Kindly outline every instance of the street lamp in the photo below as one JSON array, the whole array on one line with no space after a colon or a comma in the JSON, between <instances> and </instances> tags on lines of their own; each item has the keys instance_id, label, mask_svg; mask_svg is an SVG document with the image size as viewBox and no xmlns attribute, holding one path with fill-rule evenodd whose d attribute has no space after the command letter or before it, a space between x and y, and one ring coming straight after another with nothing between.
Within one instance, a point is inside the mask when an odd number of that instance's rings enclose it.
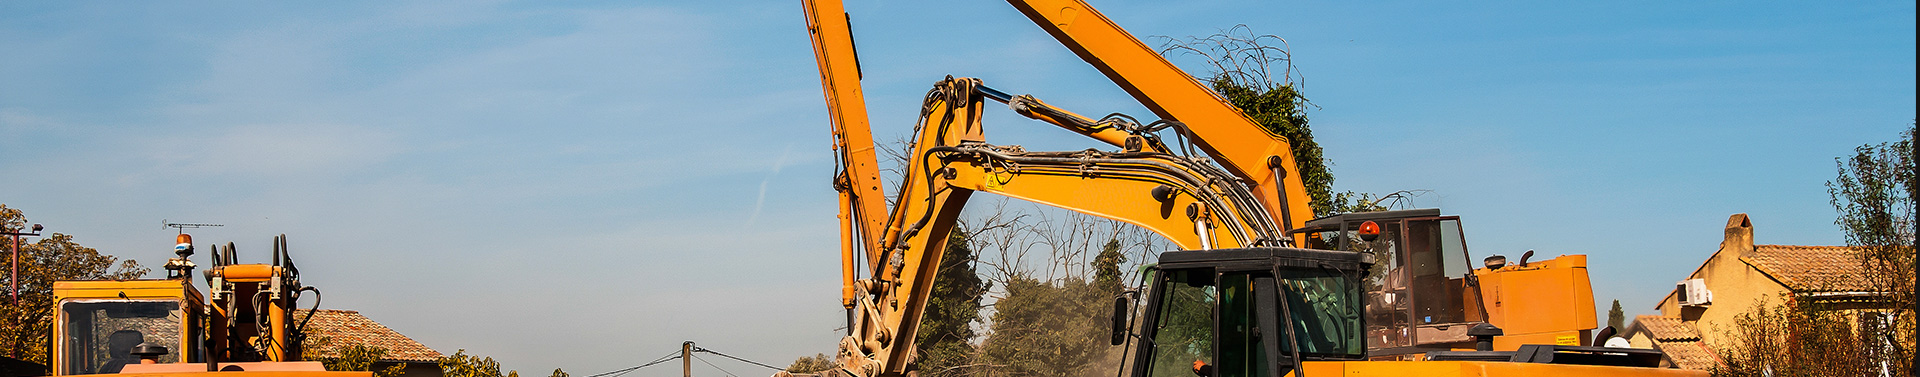
<instances>
[{"instance_id":1,"label":"street lamp","mask_svg":"<svg viewBox=\"0 0 1920 377\"><path fill-rule=\"evenodd\" d=\"M43 229L43 225L35 223L31 227L32 234L18 231L6 231L0 232L0 235L9 235L13 236L13 246L11 256L11 274L9 275L10 289L13 307L19 308L18 290L19 276L19 271L18 267L19 263L20 236L40 236L39 232ZM20 343L15 343L12 347L12 358L19 358Z\"/></svg>"},{"instance_id":2,"label":"street lamp","mask_svg":"<svg viewBox=\"0 0 1920 377\"><path fill-rule=\"evenodd\" d=\"M13 305L17 307L19 304L18 296L19 270L19 260L20 240L22 236L40 236L39 232L44 229L42 225L36 223L31 226L31 233L12 231L0 232L0 235L9 235L13 236L13 246L11 254L11 272L9 276L10 288L10 293Z\"/></svg>"}]
</instances>

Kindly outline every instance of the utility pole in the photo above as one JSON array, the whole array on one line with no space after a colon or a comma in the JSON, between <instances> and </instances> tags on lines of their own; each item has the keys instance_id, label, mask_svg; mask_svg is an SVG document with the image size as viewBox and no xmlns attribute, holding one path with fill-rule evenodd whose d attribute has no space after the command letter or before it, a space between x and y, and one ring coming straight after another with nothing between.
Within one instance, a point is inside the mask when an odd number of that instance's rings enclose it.
<instances>
[{"instance_id":1,"label":"utility pole","mask_svg":"<svg viewBox=\"0 0 1920 377\"><path fill-rule=\"evenodd\" d=\"M681 359L683 360L683 377L692 377L691 370L691 354L694 342L690 341L683 342Z\"/></svg>"},{"instance_id":2,"label":"utility pole","mask_svg":"<svg viewBox=\"0 0 1920 377\"><path fill-rule=\"evenodd\" d=\"M20 237L25 236L40 236L39 232L45 228L40 224L33 224L31 233L20 230L8 230L0 229L0 235L9 235L13 237L13 242L11 252L11 272L9 275L11 302L16 308L19 304L18 296L19 268Z\"/></svg>"},{"instance_id":3,"label":"utility pole","mask_svg":"<svg viewBox=\"0 0 1920 377\"><path fill-rule=\"evenodd\" d=\"M11 253L11 271L8 278L10 284L11 306L19 307L18 287L20 278L19 267L20 240L21 236L40 236L39 232L44 228L41 224L33 224L31 227L32 233L24 232L25 229L13 230L0 229L0 235L11 235L13 239ZM10 345L11 357L16 359L20 357L21 342L17 341ZM14 321L9 321L11 326L21 325Z\"/></svg>"}]
</instances>

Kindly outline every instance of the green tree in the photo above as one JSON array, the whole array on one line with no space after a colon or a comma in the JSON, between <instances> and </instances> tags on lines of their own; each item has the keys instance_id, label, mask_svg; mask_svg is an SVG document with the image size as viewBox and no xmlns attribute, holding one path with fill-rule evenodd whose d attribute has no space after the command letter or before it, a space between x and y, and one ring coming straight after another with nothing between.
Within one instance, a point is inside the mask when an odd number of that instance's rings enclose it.
<instances>
[{"instance_id":1,"label":"green tree","mask_svg":"<svg viewBox=\"0 0 1920 377\"><path fill-rule=\"evenodd\" d=\"M1120 293L1124 288L1120 266L1128 260L1122 252L1122 243L1116 239L1110 239L1102 248L1093 261L1096 287L1109 296Z\"/></svg>"},{"instance_id":2,"label":"green tree","mask_svg":"<svg viewBox=\"0 0 1920 377\"><path fill-rule=\"evenodd\" d=\"M1296 74L1284 39L1270 35L1253 35L1245 25L1238 25L1220 33L1203 37L1190 37L1183 41L1171 40L1162 46L1162 55L1176 52L1203 57L1212 69L1211 76L1203 81L1266 130L1284 138L1291 147L1298 172L1289 172L1289 179L1300 179L1312 199L1311 206L1317 215L1339 213L1341 209L1331 188L1333 178L1321 148L1314 139L1306 112L1311 105L1294 80Z\"/></svg>"},{"instance_id":3,"label":"green tree","mask_svg":"<svg viewBox=\"0 0 1920 377\"><path fill-rule=\"evenodd\" d=\"M1843 229L1848 244L1856 250L1870 290L1888 293L1891 309L1876 313L1885 319L1879 323L1869 323L1876 331L1860 331L1867 338L1860 342L1885 345L1862 349L1870 356L1889 365L1892 371L1907 370L1909 375L1915 373L1914 366L1920 362L1913 346L1920 341L1916 338L1915 317L1920 311L1920 301L1915 298L1916 258L1914 241L1916 236L1915 197L1920 195L1920 179L1916 179L1915 141L1917 128L1912 122L1899 141L1858 146L1850 158L1835 158L1838 172L1836 179L1827 183L1832 204L1839 213L1835 223Z\"/></svg>"},{"instance_id":4,"label":"green tree","mask_svg":"<svg viewBox=\"0 0 1920 377\"><path fill-rule=\"evenodd\" d=\"M519 377L516 371L510 371L504 376L500 373L499 363L490 357L482 357L465 354L465 349L460 349L453 355L442 357L438 362L444 377Z\"/></svg>"},{"instance_id":5,"label":"green tree","mask_svg":"<svg viewBox=\"0 0 1920 377\"><path fill-rule=\"evenodd\" d=\"M1203 37L1189 37L1184 40L1168 40L1161 48L1162 55L1177 53L1202 57L1211 69L1211 75L1203 81L1266 130L1284 138L1290 145L1298 172L1289 172L1289 179L1299 179L1311 199L1311 207L1317 216L1354 212L1385 210L1377 204L1381 199L1368 194L1349 191L1336 193L1332 188L1334 178L1322 148L1314 139L1306 111L1313 106L1303 92L1298 73L1291 61L1291 53L1284 39L1273 35L1253 35L1246 25L1237 25L1223 32Z\"/></svg>"},{"instance_id":6,"label":"green tree","mask_svg":"<svg viewBox=\"0 0 1920 377\"><path fill-rule=\"evenodd\" d=\"M1263 87L1259 84L1236 81L1233 75L1220 74L1209 80L1209 85L1217 92L1223 95L1250 118L1269 131L1285 138L1290 144L1299 171L1288 179L1300 179L1312 199L1311 205L1316 214L1329 214L1339 212L1331 186L1334 178L1326 163L1322 149L1314 139L1308 123L1306 108L1310 105L1307 99L1294 84L1289 84L1273 87Z\"/></svg>"},{"instance_id":7,"label":"green tree","mask_svg":"<svg viewBox=\"0 0 1920 377\"><path fill-rule=\"evenodd\" d=\"M813 356L798 358L784 370L790 373L803 374L813 373L830 370L836 367L836 362L834 358L824 353L820 353Z\"/></svg>"},{"instance_id":8,"label":"green tree","mask_svg":"<svg viewBox=\"0 0 1920 377\"><path fill-rule=\"evenodd\" d=\"M1732 341L1716 351L1724 365L1712 371L1715 376L1740 377L1834 377L1880 375L1878 365L1867 357L1848 316L1827 304L1815 303L1789 294L1782 298L1782 304L1769 306L1757 304L1748 311L1737 316L1729 337Z\"/></svg>"},{"instance_id":9,"label":"green tree","mask_svg":"<svg viewBox=\"0 0 1920 377\"><path fill-rule=\"evenodd\" d=\"M1086 278L1070 278L1049 282L1023 276L1017 276L1008 280L1005 288L1006 296L995 303L996 312L992 322L993 335L983 343L983 356L989 363L1001 367L995 375L1022 376L1079 376L1108 349L1106 338L1108 315L1106 308L1109 295Z\"/></svg>"},{"instance_id":10,"label":"green tree","mask_svg":"<svg viewBox=\"0 0 1920 377\"><path fill-rule=\"evenodd\" d=\"M20 248L19 305L0 305L0 339L9 355L17 351L21 360L47 365L51 338L53 305L52 282L64 280L88 280L135 279L143 276L149 271L134 260L123 260L76 243L73 236L61 233L52 233L30 243L22 243ZM11 232L23 231L30 224L22 211L0 204L0 229ZM13 240L9 236L0 248L9 253L13 251Z\"/></svg>"},{"instance_id":11,"label":"green tree","mask_svg":"<svg viewBox=\"0 0 1920 377\"><path fill-rule=\"evenodd\" d=\"M1612 303L1612 307L1608 312L1608 325L1618 331L1625 331L1625 314L1622 306L1619 300L1615 299Z\"/></svg>"},{"instance_id":12,"label":"green tree","mask_svg":"<svg viewBox=\"0 0 1920 377\"><path fill-rule=\"evenodd\" d=\"M1030 216L1001 207L985 219L969 223L974 249L984 254L979 264L989 284L994 287L991 318L972 364L962 369L952 370L948 375L1006 376L1111 376L1121 348L1108 345L1112 300L1134 273L1128 260L1145 258L1146 250L1163 250L1164 240L1143 229L1070 211L1060 218L1047 218L1045 211ZM1041 251L1046 258L1030 258Z\"/></svg>"},{"instance_id":13,"label":"green tree","mask_svg":"<svg viewBox=\"0 0 1920 377\"><path fill-rule=\"evenodd\" d=\"M1787 377L1810 376L1914 375L1914 317L1915 209L1916 185L1914 151L1915 128L1912 123L1898 142L1861 145L1851 157L1835 159L1839 176L1827 183L1833 205L1839 214L1835 222L1841 227L1863 271L1861 282L1872 292L1886 294L1877 302L1832 302L1794 294L1785 295L1778 306L1757 305L1737 318L1728 341L1717 350L1724 365L1713 372L1718 376L1752 376Z\"/></svg>"},{"instance_id":14,"label":"green tree","mask_svg":"<svg viewBox=\"0 0 1920 377\"><path fill-rule=\"evenodd\" d=\"M304 360L321 362L328 371L372 371L375 377L392 377L402 375L406 365L397 363L388 367L375 369L375 365L387 355L388 350L382 347L355 344L334 346L331 338L323 337L309 342L302 352ZM319 352L323 349L330 349L332 352Z\"/></svg>"},{"instance_id":15,"label":"green tree","mask_svg":"<svg viewBox=\"0 0 1920 377\"><path fill-rule=\"evenodd\" d=\"M972 325L979 319L980 299L989 286L978 275L974 263L977 257L968 244L969 235L964 229L954 229L950 235L932 291L916 337L916 345L920 353L917 363L923 375L939 375L952 368L968 364L975 352L971 342L975 336Z\"/></svg>"}]
</instances>

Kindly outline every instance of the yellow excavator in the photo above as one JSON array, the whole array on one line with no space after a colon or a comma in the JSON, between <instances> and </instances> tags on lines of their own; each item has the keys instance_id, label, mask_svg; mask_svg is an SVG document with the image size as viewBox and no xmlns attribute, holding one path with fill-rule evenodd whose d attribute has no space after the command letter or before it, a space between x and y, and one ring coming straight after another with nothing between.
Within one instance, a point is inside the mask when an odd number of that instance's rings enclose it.
<instances>
[{"instance_id":1,"label":"yellow excavator","mask_svg":"<svg viewBox=\"0 0 1920 377\"><path fill-rule=\"evenodd\" d=\"M987 87L978 79L950 77L937 83L925 97L894 208L885 204L848 21L838 0L806 0L805 9L831 119L839 170L833 181L840 197L843 269L842 305L848 310L849 334L840 342L832 375L899 376L916 374L914 341L949 234L972 192L988 192L1125 222L1157 233L1183 250L1163 253L1149 269L1140 316L1127 296L1116 298L1113 344L1127 346L1121 372L1130 376L1439 375L1705 375L1701 372L1654 368L1662 356L1654 350L1594 347L1587 337L1595 326L1584 255L1534 262L1488 258L1483 268L1470 268L1458 218L1424 210L1347 214L1314 219L1301 181L1286 178L1295 165L1289 142L1252 122L1236 108L1080 0L1008 0L1016 8L1162 118L1146 125L1124 115L1093 119ZM1015 112L1118 147L1116 151L1035 152L986 141L980 119L987 100L1006 104ZM1374 252L1355 252L1361 242Z\"/></svg>"},{"instance_id":2,"label":"yellow excavator","mask_svg":"<svg viewBox=\"0 0 1920 377\"><path fill-rule=\"evenodd\" d=\"M190 234L178 234L174 257L163 266L168 275L162 279L90 281L57 281L53 287L55 302L51 375L126 374L177 377L372 377L372 372L328 372L319 361L300 361L306 318L296 315L295 308L303 293L319 294L316 288L302 285L298 270L288 252L285 235L274 238L271 264L240 264L234 244L213 247L213 266L203 272L209 288L203 293L192 281L195 265L189 258L195 250Z\"/></svg>"}]
</instances>

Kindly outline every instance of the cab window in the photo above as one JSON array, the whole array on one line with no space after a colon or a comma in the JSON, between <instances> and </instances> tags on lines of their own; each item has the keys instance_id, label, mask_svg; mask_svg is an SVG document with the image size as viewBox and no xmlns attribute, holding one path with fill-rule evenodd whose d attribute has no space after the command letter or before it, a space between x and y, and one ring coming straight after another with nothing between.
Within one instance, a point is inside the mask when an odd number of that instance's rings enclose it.
<instances>
[{"instance_id":1,"label":"cab window","mask_svg":"<svg viewBox=\"0 0 1920 377\"><path fill-rule=\"evenodd\" d=\"M66 338L61 374L105 374L118 373L125 364L138 363L138 358L131 355L132 348L142 343L150 343L166 347L170 352L160 357L160 363L177 363L183 350L179 343L182 333L182 313L180 301L165 300L147 301L68 301L59 305L65 320L62 324Z\"/></svg>"},{"instance_id":2,"label":"cab window","mask_svg":"<svg viewBox=\"0 0 1920 377\"><path fill-rule=\"evenodd\" d=\"M1235 377L1268 376L1269 366L1258 332L1257 311L1253 274L1243 273L1226 273L1219 276L1220 296L1219 304L1220 316L1219 330L1220 356L1215 368L1217 377ZM1283 340L1281 346L1284 353L1288 349Z\"/></svg>"},{"instance_id":3,"label":"cab window","mask_svg":"<svg viewBox=\"0 0 1920 377\"><path fill-rule=\"evenodd\" d=\"M1279 283L1286 299L1284 304L1289 313L1285 318L1290 321L1303 356L1358 358L1364 356L1366 342L1363 338L1361 316L1363 308L1357 284L1359 272L1333 269L1292 269L1282 268Z\"/></svg>"}]
</instances>

